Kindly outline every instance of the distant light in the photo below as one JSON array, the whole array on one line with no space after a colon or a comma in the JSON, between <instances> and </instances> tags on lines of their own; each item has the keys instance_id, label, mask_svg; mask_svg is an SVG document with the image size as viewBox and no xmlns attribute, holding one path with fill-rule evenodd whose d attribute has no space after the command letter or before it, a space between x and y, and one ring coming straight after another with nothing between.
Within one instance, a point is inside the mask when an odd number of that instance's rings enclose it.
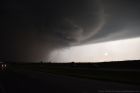
<instances>
[{"instance_id":1,"label":"distant light","mask_svg":"<svg viewBox=\"0 0 140 93\"><path fill-rule=\"evenodd\" d=\"M109 56L108 55L107 51L106 53L104 53L105 56Z\"/></svg>"}]
</instances>

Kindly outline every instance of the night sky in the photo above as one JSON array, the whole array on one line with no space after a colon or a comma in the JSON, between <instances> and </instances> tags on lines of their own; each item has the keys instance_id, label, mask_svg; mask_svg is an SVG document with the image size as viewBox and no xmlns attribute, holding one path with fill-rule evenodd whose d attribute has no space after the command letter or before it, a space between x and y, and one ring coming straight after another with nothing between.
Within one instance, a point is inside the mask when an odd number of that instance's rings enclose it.
<instances>
[{"instance_id":1,"label":"night sky","mask_svg":"<svg viewBox=\"0 0 140 93\"><path fill-rule=\"evenodd\" d=\"M140 44L140 0L18 0L0 0L0 22L1 26L0 35L0 57L3 57L5 61L28 62L53 61L63 61L67 62L72 61L91 61L92 55L96 55L94 60L97 61L101 60L103 58L99 53L103 53L104 57L111 55L111 57L117 56L117 59L112 58L108 58L107 61L120 60L130 59L132 60L136 58L140 58L140 53L138 53ZM81 54L82 46L86 46L88 45L94 45L91 47L85 47L86 52L82 52L82 54L84 53L88 56L89 53L90 58L84 56L81 56L84 60L73 57L72 55L77 56ZM114 52L118 46L120 51L126 49L124 52L126 53L127 50L132 49L131 51L133 55L126 56L120 55L123 52ZM113 42L125 42L123 43L115 43L116 45L112 47L109 42ZM63 54L63 50L72 49L75 47L74 50L70 50L70 52L64 53ZM65 59L65 55L71 55L69 58ZM78 55L71 51L80 51L75 53ZM91 50L96 50L91 52L87 52ZM119 41L121 40L128 40L126 41ZM56 53L56 51L60 52L62 53ZM121 47L124 44L126 46ZM97 51L97 47L100 49ZM119 55L122 57L120 59ZM137 40L132 39L136 38ZM52 54L55 52L55 55ZM52 57L49 55L53 55ZM64 58L65 60L61 59Z\"/></svg>"}]
</instances>

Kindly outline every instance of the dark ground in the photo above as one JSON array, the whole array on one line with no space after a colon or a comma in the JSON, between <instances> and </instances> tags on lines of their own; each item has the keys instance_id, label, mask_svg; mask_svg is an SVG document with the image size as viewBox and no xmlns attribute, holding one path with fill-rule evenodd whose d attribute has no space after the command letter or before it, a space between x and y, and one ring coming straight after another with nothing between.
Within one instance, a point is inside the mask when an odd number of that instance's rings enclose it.
<instances>
[{"instance_id":1,"label":"dark ground","mask_svg":"<svg viewBox=\"0 0 140 93\"><path fill-rule=\"evenodd\" d=\"M66 76L57 75L53 75L41 72L34 72L28 71L22 72L18 71L14 71L10 70L12 71L1 71L0 74L0 92L3 93L111 93L122 93L120 92L127 93L140 93L140 86L136 85L132 85L128 84L118 83L103 81L95 80L83 79Z\"/></svg>"}]
</instances>

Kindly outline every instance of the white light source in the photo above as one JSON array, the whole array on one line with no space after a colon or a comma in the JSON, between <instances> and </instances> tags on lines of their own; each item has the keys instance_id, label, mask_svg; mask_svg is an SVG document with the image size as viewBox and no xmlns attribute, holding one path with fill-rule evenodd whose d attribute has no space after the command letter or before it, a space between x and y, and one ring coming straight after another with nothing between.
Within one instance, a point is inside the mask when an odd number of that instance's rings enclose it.
<instances>
[{"instance_id":1,"label":"white light source","mask_svg":"<svg viewBox=\"0 0 140 93\"><path fill-rule=\"evenodd\" d=\"M106 53L104 53L105 56L109 56L108 55L107 51Z\"/></svg>"}]
</instances>

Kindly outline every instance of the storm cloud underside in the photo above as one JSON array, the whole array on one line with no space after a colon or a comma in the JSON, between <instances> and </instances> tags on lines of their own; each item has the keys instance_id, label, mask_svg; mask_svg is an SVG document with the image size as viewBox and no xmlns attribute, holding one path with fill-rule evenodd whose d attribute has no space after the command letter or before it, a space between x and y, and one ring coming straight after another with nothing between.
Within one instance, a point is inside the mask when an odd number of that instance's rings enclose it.
<instances>
[{"instance_id":1,"label":"storm cloud underside","mask_svg":"<svg viewBox=\"0 0 140 93\"><path fill-rule=\"evenodd\" d=\"M111 41L119 39L134 37L139 37L140 33L139 29L140 21L140 15L139 11L140 7L139 4L140 4L138 0L132 3L132 0L118 0L114 1L110 0L44 0L36 1L38 0L30 1L32 0L25 1L27 0L13 1L6 1L2 0L1 3L1 19L0 17L1 23L1 40L0 38L1 44L0 49L1 51L0 56L4 57L6 60L13 61L37 61L46 60L50 53L55 50L69 47L73 46L89 44L101 42Z\"/></svg>"}]
</instances>

